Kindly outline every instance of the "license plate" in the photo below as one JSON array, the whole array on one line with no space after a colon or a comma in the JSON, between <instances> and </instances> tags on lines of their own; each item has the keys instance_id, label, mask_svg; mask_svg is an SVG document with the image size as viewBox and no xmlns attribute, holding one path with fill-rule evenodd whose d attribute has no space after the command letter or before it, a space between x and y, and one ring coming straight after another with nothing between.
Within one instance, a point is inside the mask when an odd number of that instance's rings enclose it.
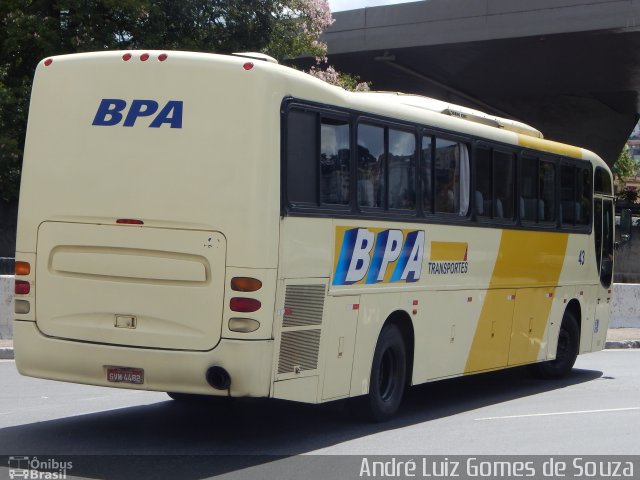
<instances>
[{"instance_id":1,"label":"license plate","mask_svg":"<svg viewBox=\"0 0 640 480\"><path fill-rule=\"evenodd\" d=\"M109 366L105 368L108 382L117 383L142 384L144 383L144 369L138 368Z\"/></svg>"}]
</instances>

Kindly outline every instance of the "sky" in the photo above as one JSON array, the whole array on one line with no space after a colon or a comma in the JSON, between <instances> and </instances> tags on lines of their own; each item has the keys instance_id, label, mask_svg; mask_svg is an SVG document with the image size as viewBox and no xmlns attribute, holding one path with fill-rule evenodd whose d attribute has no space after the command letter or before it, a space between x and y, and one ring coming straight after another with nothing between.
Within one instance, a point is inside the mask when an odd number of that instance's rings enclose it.
<instances>
[{"instance_id":1,"label":"sky","mask_svg":"<svg viewBox=\"0 0 640 480\"><path fill-rule=\"evenodd\" d=\"M406 3L417 0L329 0L330 7L332 12L336 12L340 11L356 9L360 8L394 4L402 3Z\"/></svg>"}]
</instances>

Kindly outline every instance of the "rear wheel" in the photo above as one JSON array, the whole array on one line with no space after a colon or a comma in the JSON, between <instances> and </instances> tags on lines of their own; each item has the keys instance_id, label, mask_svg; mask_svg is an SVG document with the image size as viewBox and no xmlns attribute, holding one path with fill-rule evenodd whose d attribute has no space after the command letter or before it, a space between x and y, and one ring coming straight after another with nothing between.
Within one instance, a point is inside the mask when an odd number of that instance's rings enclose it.
<instances>
[{"instance_id":1,"label":"rear wheel","mask_svg":"<svg viewBox=\"0 0 640 480\"><path fill-rule=\"evenodd\" d=\"M405 390L407 369L406 362L406 349L403 337L397 325L389 324L382 329L375 349L370 378L369 393L367 399L367 410L374 421L383 421L389 419L398 410Z\"/></svg>"},{"instance_id":2,"label":"rear wheel","mask_svg":"<svg viewBox=\"0 0 640 480\"><path fill-rule=\"evenodd\" d=\"M579 351L580 333L577 321L573 313L566 311L563 318L559 334L556 354L556 358L553 360L536 364L530 366L532 373L536 376L541 378L554 379L561 378L567 375L572 369L577 357Z\"/></svg>"}]
</instances>

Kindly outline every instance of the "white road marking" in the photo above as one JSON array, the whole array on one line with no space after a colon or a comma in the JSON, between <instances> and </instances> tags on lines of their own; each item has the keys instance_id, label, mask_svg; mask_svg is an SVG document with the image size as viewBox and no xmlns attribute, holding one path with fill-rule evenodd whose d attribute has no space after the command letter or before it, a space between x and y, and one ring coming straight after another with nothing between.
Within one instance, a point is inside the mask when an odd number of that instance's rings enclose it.
<instances>
[{"instance_id":1,"label":"white road marking","mask_svg":"<svg viewBox=\"0 0 640 480\"><path fill-rule=\"evenodd\" d=\"M567 415L584 414L599 413L605 413L627 411L639 411L640 407L629 407L625 408L607 409L577 411L557 412L544 413L530 414L516 415L506 416L486 417L474 419L477 421L521 418L538 417L548 416Z\"/></svg>"}]
</instances>

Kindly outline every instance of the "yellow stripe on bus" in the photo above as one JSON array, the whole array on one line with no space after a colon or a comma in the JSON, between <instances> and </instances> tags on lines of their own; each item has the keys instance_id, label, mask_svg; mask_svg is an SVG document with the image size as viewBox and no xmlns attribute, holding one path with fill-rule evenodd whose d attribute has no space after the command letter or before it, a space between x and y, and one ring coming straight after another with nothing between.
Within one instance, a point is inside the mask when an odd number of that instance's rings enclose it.
<instances>
[{"instance_id":1,"label":"yellow stripe on bus","mask_svg":"<svg viewBox=\"0 0 640 480\"><path fill-rule=\"evenodd\" d=\"M526 135L518 134L518 142L521 146L534 149L571 157L581 159L583 158L581 148L561 143L538 138L532 137Z\"/></svg>"},{"instance_id":2,"label":"yellow stripe on bus","mask_svg":"<svg viewBox=\"0 0 640 480\"><path fill-rule=\"evenodd\" d=\"M465 373L501 368L510 365L532 362L538 359L551 308L553 295L562 270L569 234L504 230L502 236L499 251L489 287L487 291L465 368Z\"/></svg>"}]
</instances>

